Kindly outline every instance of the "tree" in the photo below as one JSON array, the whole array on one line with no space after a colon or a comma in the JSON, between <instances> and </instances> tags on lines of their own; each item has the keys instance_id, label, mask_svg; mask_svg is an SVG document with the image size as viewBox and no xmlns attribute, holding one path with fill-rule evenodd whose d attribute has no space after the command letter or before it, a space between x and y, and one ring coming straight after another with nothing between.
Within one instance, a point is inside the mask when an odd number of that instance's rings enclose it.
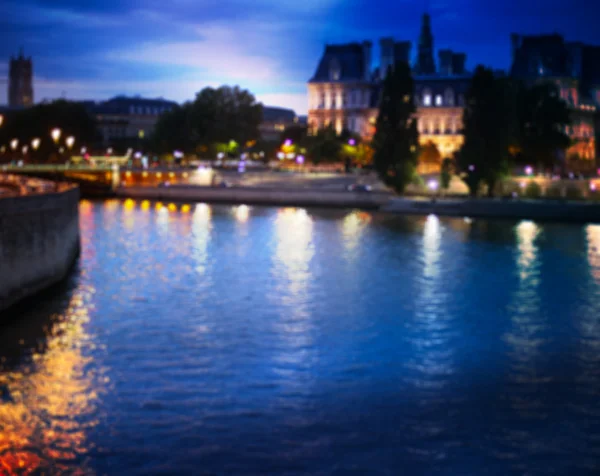
<instances>
[{"instance_id":1,"label":"tree","mask_svg":"<svg viewBox=\"0 0 600 476\"><path fill-rule=\"evenodd\" d=\"M449 158L445 158L442 162L440 177L440 183L442 190L446 191L449 187L451 182L453 171L453 161Z\"/></svg>"},{"instance_id":2,"label":"tree","mask_svg":"<svg viewBox=\"0 0 600 476\"><path fill-rule=\"evenodd\" d=\"M464 173L471 196L475 196L482 182L488 186L488 194L492 196L495 185L503 173L507 172L509 155L508 151L511 139L514 135L514 95L509 81L504 78L497 78L491 70L482 66L478 66L473 77L467 96L466 106L463 113L464 135L464 143L457 157L460 170Z\"/></svg>"},{"instance_id":3,"label":"tree","mask_svg":"<svg viewBox=\"0 0 600 476\"><path fill-rule=\"evenodd\" d=\"M160 116L153 133L151 141L153 149L159 153L169 153L178 150L188 153L194 152L194 146L189 135L190 127L188 123L189 117L190 104L187 103L182 106L173 108L171 111L164 113Z\"/></svg>"},{"instance_id":4,"label":"tree","mask_svg":"<svg viewBox=\"0 0 600 476\"><path fill-rule=\"evenodd\" d=\"M375 169L383 182L392 187L399 193L403 192L407 184L411 182L415 172L417 159L418 137L416 122L413 116L415 112L414 99L414 85L409 66L406 62L398 62L393 69L390 68L384 81L379 113L376 124L376 130L373 140L374 153L373 157Z\"/></svg>"},{"instance_id":5,"label":"tree","mask_svg":"<svg viewBox=\"0 0 600 476\"><path fill-rule=\"evenodd\" d=\"M243 148L259 138L259 126L262 121L262 104L256 102L255 97L249 92L238 87L222 86L218 89L206 88L199 92L193 102L189 102L161 116L155 130L153 137L154 146L165 152L177 149L201 154L214 152L218 148L217 144L230 144L234 143Z\"/></svg>"},{"instance_id":6,"label":"tree","mask_svg":"<svg viewBox=\"0 0 600 476\"><path fill-rule=\"evenodd\" d=\"M9 112L6 116L0 131L0 144L10 150L9 144L13 139L17 139L19 144L17 149L20 153L24 145L28 146L26 157L35 161L47 161L51 155L56 155L56 161L66 161L66 156L58 155L61 146L66 154L68 150L66 139L70 137L74 138L73 150L84 145L89 147L95 143L97 138L95 121L82 104L63 100L58 100L47 104L40 104L30 108ZM56 143L50 138L50 132L54 129L60 129L61 133ZM33 139L40 139L36 151L32 146Z\"/></svg>"},{"instance_id":7,"label":"tree","mask_svg":"<svg viewBox=\"0 0 600 476\"><path fill-rule=\"evenodd\" d=\"M308 148L309 155L315 165L322 162L335 162L340 160L341 146L342 146L341 141L337 135L335 129L331 126L318 130L317 135L312 137Z\"/></svg>"},{"instance_id":8,"label":"tree","mask_svg":"<svg viewBox=\"0 0 600 476\"><path fill-rule=\"evenodd\" d=\"M431 173L433 171L437 172L440 168L441 162L441 155L437 147L433 142L429 141L420 150L418 161L420 168L420 173L422 169L427 173Z\"/></svg>"},{"instance_id":9,"label":"tree","mask_svg":"<svg viewBox=\"0 0 600 476\"><path fill-rule=\"evenodd\" d=\"M570 124L570 116L567 104L560 98L557 86L547 82L528 87L520 85L518 89L516 105L518 126L517 139L522 158L527 162L542 169L553 168L556 164L557 153L569 147L571 141L565 131L566 126Z\"/></svg>"}]
</instances>

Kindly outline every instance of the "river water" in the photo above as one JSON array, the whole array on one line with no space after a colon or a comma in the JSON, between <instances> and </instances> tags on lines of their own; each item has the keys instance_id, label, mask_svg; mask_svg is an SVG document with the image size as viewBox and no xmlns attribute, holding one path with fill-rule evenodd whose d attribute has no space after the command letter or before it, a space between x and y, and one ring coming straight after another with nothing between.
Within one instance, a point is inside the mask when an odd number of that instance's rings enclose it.
<instances>
[{"instance_id":1,"label":"river water","mask_svg":"<svg viewBox=\"0 0 600 476\"><path fill-rule=\"evenodd\" d=\"M600 227L418 217L398 217L355 211L168 204L126 201L85 202L81 203L82 257L69 282L14 310L0 328L0 474L336 474L561 475L600 474Z\"/></svg>"}]
</instances>

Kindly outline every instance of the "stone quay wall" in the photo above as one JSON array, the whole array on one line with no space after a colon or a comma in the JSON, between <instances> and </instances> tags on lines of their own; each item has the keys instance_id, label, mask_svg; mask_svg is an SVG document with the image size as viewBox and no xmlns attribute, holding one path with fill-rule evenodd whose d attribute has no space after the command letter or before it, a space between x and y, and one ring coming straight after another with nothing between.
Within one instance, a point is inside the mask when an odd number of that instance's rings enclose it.
<instances>
[{"instance_id":1,"label":"stone quay wall","mask_svg":"<svg viewBox=\"0 0 600 476\"><path fill-rule=\"evenodd\" d=\"M11 197L0 198L0 313L17 302L63 280L67 275L79 255L80 247L78 204L79 200L79 188L75 186L63 186L57 187L55 192L29 194Z\"/></svg>"}]
</instances>

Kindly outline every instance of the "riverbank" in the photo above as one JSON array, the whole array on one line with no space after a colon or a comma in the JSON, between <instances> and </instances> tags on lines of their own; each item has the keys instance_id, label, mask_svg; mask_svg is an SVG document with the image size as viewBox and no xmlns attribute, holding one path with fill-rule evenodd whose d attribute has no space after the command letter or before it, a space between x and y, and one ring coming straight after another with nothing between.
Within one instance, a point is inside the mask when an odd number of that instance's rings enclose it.
<instances>
[{"instance_id":1,"label":"riverbank","mask_svg":"<svg viewBox=\"0 0 600 476\"><path fill-rule=\"evenodd\" d=\"M416 199L395 197L380 209L384 212L399 214L433 214L443 216L458 216L476 218L501 219L527 219L545 221L553 221L583 223L600 223L600 203L592 202L557 200L497 199L483 198L433 199Z\"/></svg>"},{"instance_id":2,"label":"riverbank","mask_svg":"<svg viewBox=\"0 0 600 476\"><path fill-rule=\"evenodd\" d=\"M288 188L244 187L220 188L188 186L157 187L122 187L116 190L117 197L126 198L182 202L180 201L280 206L296 206L346 208L356 208L379 211L392 214L456 216L478 218L503 219L523 219L585 223L600 223L600 203L583 201L470 198L455 198L441 199L396 197L390 193L381 192L371 193L334 190Z\"/></svg>"},{"instance_id":3,"label":"riverbank","mask_svg":"<svg viewBox=\"0 0 600 476\"><path fill-rule=\"evenodd\" d=\"M21 300L63 280L78 257L80 248L79 231L79 214L78 207L80 195L78 187L64 184L58 185L36 180L31 186L28 193L0 198L0 313Z\"/></svg>"},{"instance_id":4,"label":"riverbank","mask_svg":"<svg viewBox=\"0 0 600 476\"><path fill-rule=\"evenodd\" d=\"M168 187L121 187L116 190L116 196L124 198L175 201L184 201L257 205L323 207L344 208L379 209L388 203L392 197L391 193L381 192L372 193L362 192L350 192L339 190L306 189L296 188L239 187L223 188L194 186L172 186Z\"/></svg>"}]
</instances>

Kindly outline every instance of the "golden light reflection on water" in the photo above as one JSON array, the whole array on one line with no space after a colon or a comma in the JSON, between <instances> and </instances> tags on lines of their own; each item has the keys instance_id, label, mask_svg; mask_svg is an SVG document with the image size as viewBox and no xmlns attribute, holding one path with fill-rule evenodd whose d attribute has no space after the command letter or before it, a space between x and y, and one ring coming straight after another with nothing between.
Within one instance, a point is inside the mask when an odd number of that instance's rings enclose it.
<instances>
[{"instance_id":1,"label":"golden light reflection on water","mask_svg":"<svg viewBox=\"0 0 600 476\"><path fill-rule=\"evenodd\" d=\"M300 371L302 365L309 365L313 351L311 331L314 325L311 319L310 302L308 286L313 278L311 271L311 261L314 255L313 236L313 220L304 209L286 208L278 211L275 223L275 234L276 244L274 268L275 282L279 283L278 292L272 295L276 305L284 304L288 310L284 319L274 324L279 336L278 354L273 359L285 368L287 385L309 387L312 379L309 373Z\"/></svg>"},{"instance_id":2,"label":"golden light reflection on water","mask_svg":"<svg viewBox=\"0 0 600 476\"><path fill-rule=\"evenodd\" d=\"M250 208L246 205L243 204L236 207L234 207L234 214L238 222L244 223L248 221L250 210Z\"/></svg>"},{"instance_id":3,"label":"golden light reflection on water","mask_svg":"<svg viewBox=\"0 0 600 476\"><path fill-rule=\"evenodd\" d=\"M146 200L142 201L142 202L140 207L142 211L148 211L150 208L150 201Z\"/></svg>"},{"instance_id":4,"label":"golden light reflection on water","mask_svg":"<svg viewBox=\"0 0 600 476\"><path fill-rule=\"evenodd\" d=\"M276 221L276 258L277 262L285 272L292 293L299 292L306 288L310 275L309 263L314 254L314 248L312 244L313 221L304 209L285 208L279 211Z\"/></svg>"},{"instance_id":5,"label":"golden light reflection on water","mask_svg":"<svg viewBox=\"0 0 600 476\"><path fill-rule=\"evenodd\" d=\"M212 209L206 204L202 203L197 205L196 206L192 218L192 226L193 242L192 253L196 265L195 270L201 273L205 272L208 259L207 248L210 240L210 236L212 225L211 221L212 215Z\"/></svg>"},{"instance_id":6,"label":"golden light reflection on water","mask_svg":"<svg viewBox=\"0 0 600 476\"><path fill-rule=\"evenodd\" d=\"M600 225L588 225L586 229L588 249L587 253L588 257L588 261L591 273L595 281L600 284Z\"/></svg>"},{"instance_id":7,"label":"golden light reflection on water","mask_svg":"<svg viewBox=\"0 0 600 476\"><path fill-rule=\"evenodd\" d=\"M540 297L539 293L540 281L540 266L539 249L536 241L542 229L532 221L522 221L515 228L517 243L517 254L516 259L519 281L509 306L511 326L503 338L509 347L509 354L512 360L511 367L510 380L520 388L520 392L510 394L510 402L514 409L524 418L545 418L541 388L551 380L543 363L544 347L547 343L546 331L547 323L540 309ZM524 443L529 437L527 431L518 437L512 435L511 444L518 445Z\"/></svg>"},{"instance_id":8,"label":"golden light reflection on water","mask_svg":"<svg viewBox=\"0 0 600 476\"><path fill-rule=\"evenodd\" d=\"M344 246L348 252L352 252L356 250L360 242L363 233L372 219L372 217L369 213L354 211L345 216L342 226L342 230L344 241Z\"/></svg>"},{"instance_id":9,"label":"golden light reflection on water","mask_svg":"<svg viewBox=\"0 0 600 476\"><path fill-rule=\"evenodd\" d=\"M424 271L424 276L428 278L436 277L439 273L439 266L441 233L441 226L439 218L434 215L429 215L427 218L424 229L423 247Z\"/></svg>"},{"instance_id":10,"label":"golden light reflection on water","mask_svg":"<svg viewBox=\"0 0 600 476\"><path fill-rule=\"evenodd\" d=\"M86 368L92 359L84 354L92 347L92 340L86 329L89 317L88 310L94 289L81 287L75 291L65 312L48 331L45 349L34 352L31 364L16 369L4 369L0 374L0 386L8 396L0 406L0 474L63 474L69 472L74 461L81 462L90 448L87 439L87 432L97 424L96 406L100 391L108 382L103 376Z\"/></svg>"},{"instance_id":11,"label":"golden light reflection on water","mask_svg":"<svg viewBox=\"0 0 600 476\"><path fill-rule=\"evenodd\" d=\"M537 248L535 244L535 241L538 236L540 229L538 225L531 221L522 221L516 228L519 254L518 263L519 270L521 275L521 279L526 279L531 271L531 266L534 262L536 258Z\"/></svg>"}]
</instances>

